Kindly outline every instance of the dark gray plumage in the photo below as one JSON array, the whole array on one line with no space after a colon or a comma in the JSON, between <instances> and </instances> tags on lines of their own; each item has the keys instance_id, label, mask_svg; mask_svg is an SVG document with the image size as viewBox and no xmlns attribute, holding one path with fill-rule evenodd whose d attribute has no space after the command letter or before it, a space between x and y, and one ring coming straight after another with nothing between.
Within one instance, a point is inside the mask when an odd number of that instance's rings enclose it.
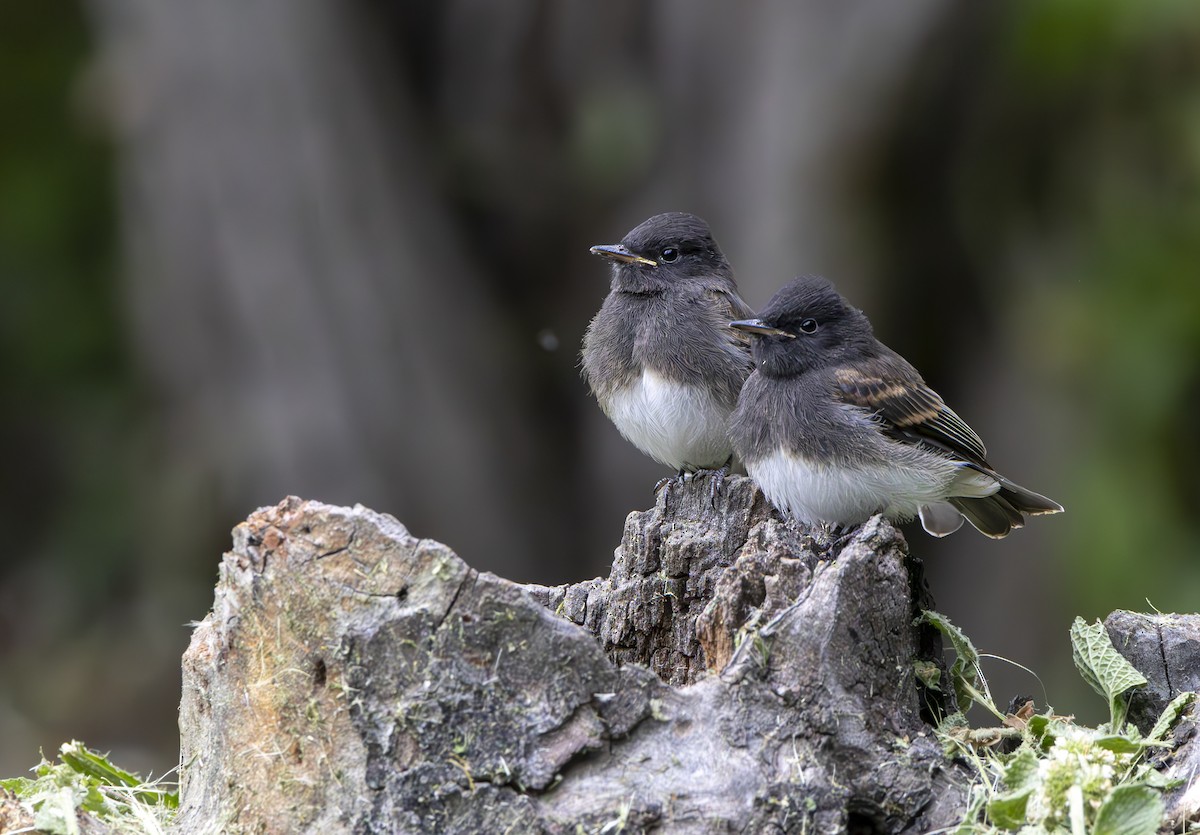
<instances>
[{"instance_id":1,"label":"dark gray plumage","mask_svg":"<svg viewBox=\"0 0 1200 835\"><path fill-rule=\"evenodd\" d=\"M731 268L703 220L691 214L674 212L653 216L629 232L620 244L595 246L591 251L612 261L612 289L586 331L582 349L582 372L600 405L624 437L653 459L682 472L726 468L732 456L727 423L751 364L747 337L727 327L729 321L753 314L739 296Z\"/></svg>"},{"instance_id":2,"label":"dark gray plumage","mask_svg":"<svg viewBox=\"0 0 1200 835\"><path fill-rule=\"evenodd\" d=\"M927 532L940 537L959 529L964 518L989 537L1000 538L1024 524L1024 515L1058 513L1062 506L1016 484L993 470L980 437L929 388L913 366L875 338L865 314L848 304L825 278L807 277L795 279L775 294L758 318L732 322L730 327L751 335L755 369L743 388L730 430L735 451L776 507L806 523L858 524L877 512L900 521L919 515Z\"/></svg>"}]
</instances>

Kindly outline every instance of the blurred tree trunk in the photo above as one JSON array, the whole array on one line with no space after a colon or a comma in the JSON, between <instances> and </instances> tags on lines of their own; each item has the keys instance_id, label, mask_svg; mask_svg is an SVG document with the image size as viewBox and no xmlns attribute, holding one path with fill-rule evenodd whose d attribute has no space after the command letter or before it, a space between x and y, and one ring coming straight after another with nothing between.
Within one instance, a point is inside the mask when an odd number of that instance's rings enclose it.
<instances>
[{"instance_id":1,"label":"blurred tree trunk","mask_svg":"<svg viewBox=\"0 0 1200 835\"><path fill-rule=\"evenodd\" d=\"M486 275L462 252L445 205L432 186L421 125L359 4L318 2L210 3L99 0L94 6L115 88L121 142L124 225L132 310L142 354L164 396L172 454L201 458L185 463L216 474L224 504L267 503L285 492L305 492L405 509L433 529L446 530L459 508L470 507L474 526L457 532L473 546L498 538L517 574L529 574L530 545L506 481L524 453L523 404L508 394L509 380L522 372L499 333L498 310L486 304Z\"/></svg>"}]
</instances>

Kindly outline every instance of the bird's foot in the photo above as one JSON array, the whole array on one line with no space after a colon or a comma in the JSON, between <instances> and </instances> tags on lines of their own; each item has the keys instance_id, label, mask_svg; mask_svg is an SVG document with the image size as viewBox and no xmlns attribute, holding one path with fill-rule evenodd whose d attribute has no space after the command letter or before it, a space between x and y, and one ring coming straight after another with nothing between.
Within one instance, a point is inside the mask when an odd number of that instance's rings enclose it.
<instances>
[{"instance_id":1,"label":"bird's foot","mask_svg":"<svg viewBox=\"0 0 1200 835\"><path fill-rule=\"evenodd\" d=\"M845 525L821 522L813 525L810 529L810 535L815 546L821 556L821 560L834 560L849 542L854 539L861 529L863 525Z\"/></svg>"},{"instance_id":2,"label":"bird's foot","mask_svg":"<svg viewBox=\"0 0 1200 835\"><path fill-rule=\"evenodd\" d=\"M840 552L849 542L855 538L862 529L863 524L845 525L833 525L830 529L830 533L832 540L830 547L832 552Z\"/></svg>"},{"instance_id":3,"label":"bird's foot","mask_svg":"<svg viewBox=\"0 0 1200 835\"><path fill-rule=\"evenodd\" d=\"M675 475L662 478L656 482L654 489L654 494L656 495L670 484L677 483L681 484L687 480L688 474L685 470L681 469Z\"/></svg>"},{"instance_id":4,"label":"bird's foot","mask_svg":"<svg viewBox=\"0 0 1200 835\"><path fill-rule=\"evenodd\" d=\"M709 498L711 506L715 509L717 505L717 499L724 484L725 479L729 475L732 462L732 458L719 468L700 468L693 470L680 469L674 476L664 477L657 482L654 489L656 495L665 488L673 484L683 484L702 477L709 477Z\"/></svg>"},{"instance_id":5,"label":"bird's foot","mask_svg":"<svg viewBox=\"0 0 1200 835\"><path fill-rule=\"evenodd\" d=\"M696 471L696 476L705 475L709 477L709 496L710 504L715 510L717 506L717 499L719 495L730 470L730 465L728 462L720 468L712 469L704 469Z\"/></svg>"}]
</instances>

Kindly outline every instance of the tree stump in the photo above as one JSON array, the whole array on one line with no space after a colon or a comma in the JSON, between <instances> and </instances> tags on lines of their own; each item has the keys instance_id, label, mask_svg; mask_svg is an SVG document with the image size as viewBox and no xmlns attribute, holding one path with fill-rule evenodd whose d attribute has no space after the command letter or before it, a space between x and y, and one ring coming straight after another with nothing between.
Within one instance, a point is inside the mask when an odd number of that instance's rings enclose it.
<instances>
[{"instance_id":1,"label":"tree stump","mask_svg":"<svg viewBox=\"0 0 1200 835\"><path fill-rule=\"evenodd\" d=\"M1149 681L1146 686L1129 692L1129 720L1144 732L1148 732L1164 709L1174 698L1187 691L1200 692L1200 614L1149 614L1118 610L1106 617L1105 626L1117 650ZM1164 794L1165 809L1164 828L1180 832L1185 825L1200 820L1200 738L1197 734L1196 710L1192 708L1176 726L1174 732L1175 747L1160 754L1161 765L1167 778L1180 781L1180 785Z\"/></svg>"},{"instance_id":2,"label":"tree stump","mask_svg":"<svg viewBox=\"0 0 1200 835\"><path fill-rule=\"evenodd\" d=\"M749 479L729 477L713 499L707 478L668 484L652 510L630 514L610 577L562 587L522 586L470 568L443 544L415 538L394 518L361 507L339 508L293 498L255 513L234 531L234 546L222 563L213 611L196 629L183 663L180 832L704 832L927 832L962 819L967 773L947 761L925 721L913 663L937 649L913 624L921 584L900 532L878 517L839 545L782 521Z\"/></svg>"}]
</instances>

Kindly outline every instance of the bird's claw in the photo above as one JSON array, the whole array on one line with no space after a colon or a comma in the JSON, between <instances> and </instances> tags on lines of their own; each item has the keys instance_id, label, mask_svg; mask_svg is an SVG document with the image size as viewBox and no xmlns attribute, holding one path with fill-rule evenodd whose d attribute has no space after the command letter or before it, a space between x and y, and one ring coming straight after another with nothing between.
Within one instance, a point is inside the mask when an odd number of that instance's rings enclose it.
<instances>
[{"instance_id":1,"label":"bird's claw","mask_svg":"<svg viewBox=\"0 0 1200 835\"><path fill-rule=\"evenodd\" d=\"M686 480L687 475L686 471L681 469L674 476L670 476L659 479L654 488L654 494L656 495L668 485L676 482L681 483Z\"/></svg>"},{"instance_id":2,"label":"bird's claw","mask_svg":"<svg viewBox=\"0 0 1200 835\"><path fill-rule=\"evenodd\" d=\"M717 508L717 499L731 468L732 459L719 468L710 469L700 468L693 471L681 470L674 475L659 479L654 488L655 495L673 483L684 483L706 475L709 479L709 499L713 508Z\"/></svg>"},{"instance_id":3,"label":"bird's claw","mask_svg":"<svg viewBox=\"0 0 1200 835\"><path fill-rule=\"evenodd\" d=\"M855 538L862 529L863 524L855 524L847 526L836 525L831 528L830 533L832 539L830 545L831 553L838 553Z\"/></svg>"},{"instance_id":4,"label":"bird's claw","mask_svg":"<svg viewBox=\"0 0 1200 835\"><path fill-rule=\"evenodd\" d=\"M704 476L709 477L709 498L711 506L716 510L717 504L717 499L723 486L726 476L730 473L731 461L727 461L724 465L718 468L700 468L689 474L692 479ZM688 476L681 476L681 478L687 478Z\"/></svg>"},{"instance_id":5,"label":"bird's claw","mask_svg":"<svg viewBox=\"0 0 1200 835\"><path fill-rule=\"evenodd\" d=\"M717 504L717 499L723 486L726 477L729 473L729 463L724 466L717 469L706 471L710 476L710 484L709 497L711 506L716 510Z\"/></svg>"}]
</instances>

